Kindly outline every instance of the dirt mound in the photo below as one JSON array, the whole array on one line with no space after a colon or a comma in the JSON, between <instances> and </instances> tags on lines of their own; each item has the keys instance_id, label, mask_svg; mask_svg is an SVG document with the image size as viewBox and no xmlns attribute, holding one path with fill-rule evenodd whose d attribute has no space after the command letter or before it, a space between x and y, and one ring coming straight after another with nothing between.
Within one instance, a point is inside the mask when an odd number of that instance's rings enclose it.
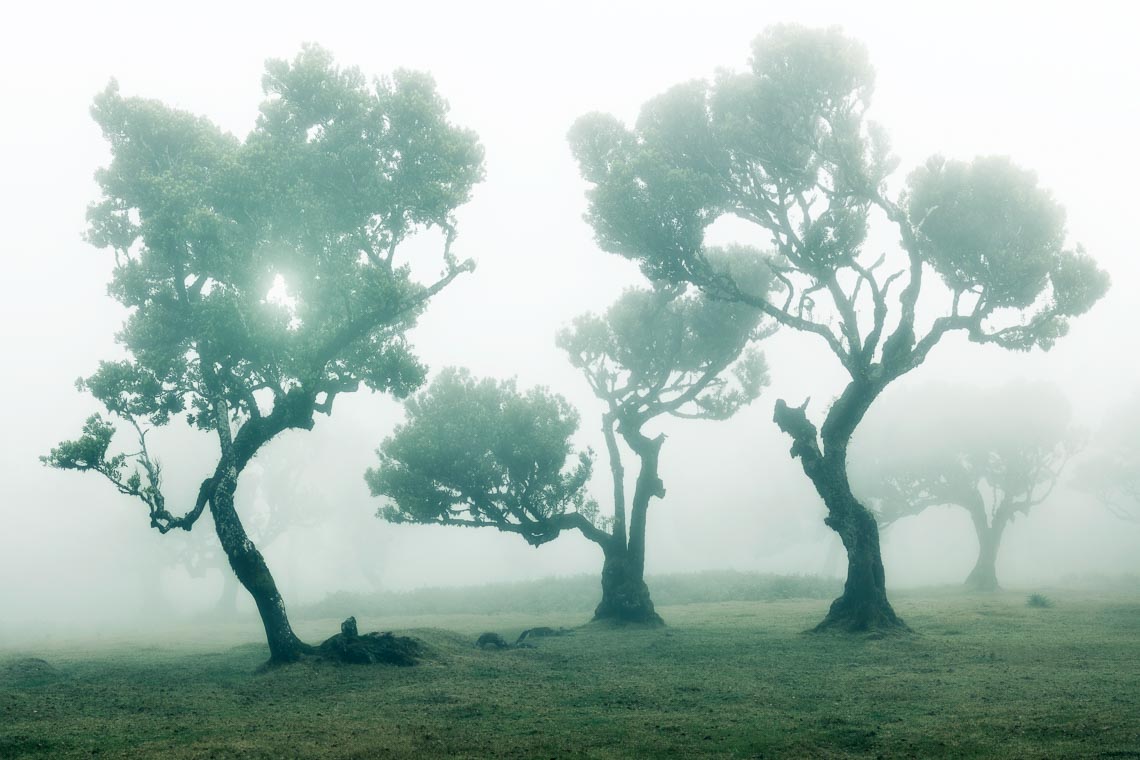
<instances>
[{"instance_id":1,"label":"dirt mound","mask_svg":"<svg viewBox=\"0 0 1140 760\"><path fill-rule=\"evenodd\" d=\"M33 685L49 682L58 678L60 674L57 668L41 658L29 657L7 661L0 665L0 679L17 686Z\"/></svg>"},{"instance_id":2,"label":"dirt mound","mask_svg":"<svg viewBox=\"0 0 1140 760\"><path fill-rule=\"evenodd\" d=\"M338 662L353 664L387 664L403 666L416 665L425 652L425 646L417 639L395 635L390 632L374 632L358 635L355 618L350 618L342 623L342 632L325 640L317 649L317 653L320 657Z\"/></svg>"}]
</instances>

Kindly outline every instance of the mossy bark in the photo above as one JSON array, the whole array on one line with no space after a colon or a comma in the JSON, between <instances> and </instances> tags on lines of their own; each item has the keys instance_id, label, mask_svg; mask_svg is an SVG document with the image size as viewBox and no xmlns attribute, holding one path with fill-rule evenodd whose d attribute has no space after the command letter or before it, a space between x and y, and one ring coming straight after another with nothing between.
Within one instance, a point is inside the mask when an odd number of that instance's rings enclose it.
<instances>
[{"instance_id":1,"label":"mossy bark","mask_svg":"<svg viewBox=\"0 0 1140 760\"><path fill-rule=\"evenodd\" d=\"M629 623L651 625L663 625L665 621L656 613L647 585L644 580L644 563L633 556L626 548L614 546L605 550L605 559L601 577L602 599L595 611L594 620L618 623Z\"/></svg>"},{"instance_id":2,"label":"mossy bark","mask_svg":"<svg viewBox=\"0 0 1140 760\"><path fill-rule=\"evenodd\" d=\"M221 545L237 578L253 598L262 621L270 651L270 664L281 664L298 661L304 654L314 652L313 648L299 639L294 632L288 619L284 602L263 556L247 535L234 507L233 495L237 472L230 471L218 484L210 501L211 511Z\"/></svg>"}]
</instances>

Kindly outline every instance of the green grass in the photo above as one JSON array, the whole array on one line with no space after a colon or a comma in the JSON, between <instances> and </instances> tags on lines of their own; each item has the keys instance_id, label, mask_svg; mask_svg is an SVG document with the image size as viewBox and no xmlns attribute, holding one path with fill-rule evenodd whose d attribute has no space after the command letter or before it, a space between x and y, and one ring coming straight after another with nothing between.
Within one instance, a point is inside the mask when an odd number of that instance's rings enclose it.
<instances>
[{"instance_id":1,"label":"green grass","mask_svg":"<svg viewBox=\"0 0 1140 760\"><path fill-rule=\"evenodd\" d=\"M394 628L423 638L433 650L429 662L413 668L337 666L312 662L256 673L266 654L252 625L201 627L157 646L118 640L0 652L0 757L276 758L281 757L920 757L1140 757L1140 594L1051 593L1053 609L1027 608L1024 594L970 595L947 591L896 593L896 609L919 634L883 638L804 634L826 611L825 601L724 602L661 607L669 626L659 630L617 630L586 625L569 636L539 639L534 649L480 651L471 646L476 634L493 629L511 640L525 627L580 625L582 615L463 614L360 619L361 630ZM303 621L300 632L316 641L336 630L338 620ZM54 670L18 664L23 657L42 657Z\"/></svg>"}]
</instances>

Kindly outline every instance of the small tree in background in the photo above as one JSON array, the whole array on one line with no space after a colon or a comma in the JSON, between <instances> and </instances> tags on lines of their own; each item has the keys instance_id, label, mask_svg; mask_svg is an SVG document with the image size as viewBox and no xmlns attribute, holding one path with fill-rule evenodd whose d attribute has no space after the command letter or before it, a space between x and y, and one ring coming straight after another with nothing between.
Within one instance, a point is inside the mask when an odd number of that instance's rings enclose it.
<instances>
[{"instance_id":1,"label":"small tree in background","mask_svg":"<svg viewBox=\"0 0 1140 760\"><path fill-rule=\"evenodd\" d=\"M1069 461L1083 443L1083 434L1072 425L1069 403L1060 391L1051 385L1016 383L994 389L931 386L899 399L889 398L870 413L856 437L851 459L851 481L854 492L873 512L882 528L934 506L954 505L968 511L980 545L976 564L966 580L966 586L979 591L998 591L996 560L1005 527L1049 497Z\"/></svg>"},{"instance_id":2,"label":"small tree in background","mask_svg":"<svg viewBox=\"0 0 1140 760\"><path fill-rule=\"evenodd\" d=\"M972 341L1017 350L1046 349L1067 332L1070 319L1087 311L1107 290L1108 278L1081 249L1066 246L1063 211L1032 174L1001 158L982 158L967 163L934 157L910 175L906 192L892 199L887 182L898 162L890 156L884 130L866 119L874 77L865 48L837 32L778 25L754 42L750 70L677 86L644 106L633 130L608 115L586 115L575 124L569 137L584 178L590 183L588 219L602 248L637 261L651 279L695 284L710 297L751 306L780 324L818 339L833 353L849 378L819 427L809 419L806 401L796 407L777 399L774 418L827 508L826 524L839 533L849 557L845 588L818 629L905 628L888 601L875 516L853 495L847 476L847 445L864 415L885 387L920 365L943 337L958 331ZM754 225L780 289L757 293L708 255L706 228L726 215ZM887 255L868 251L865 243L873 216L893 226L902 249Z\"/></svg>"},{"instance_id":3,"label":"small tree in background","mask_svg":"<svg viewBox=\"0 0 1140 760\"><path fill-rule=\"evenodd\" d=\"M1095 447L1076 469L1073 486L1096 497L1102 505L1118 518L1140 523L1140 394L1136 394L1113 410L1095 438Z\"/></svg>"},{"instance_id":4,"label":"small tree in background","mask_svg":"<svg viewBox=\"0 0 1140 760\"><path fill-rule=\"evenodd\" d=\"M155 530L190 530L208 506L222 547L236 576L253 597L265 628L272 662L289 662L312 650L294 634L272 575L233 507L239 476L264 445L288 429L311 429L318 414L331 414L335 399L362 386L403 396L423 383L425 372L404 338L431 298L473 265L454 256L455 212L482 176L482 151L474 134L449 124L446 106L427 75L404 71L369 84L358 70L336 68L327 52L308 46L291 62L269 61L262 85L267 96L254 129L242 142L205 120L151 101L122 97L114 83L96 99L93 113L111 146L112 164L97 175L104 197L89 210L89 242L114 251L115 265L110 294L130 311L118 340L128 358L105 362L80 384L138 439L127 453L111 453L116 423L97 414L88 420L79 439L62 443L43 459L52 467L100 473L123 494L142 500ZM147 429L165 425L184 411L188 423L217 437L218 461L184 511L175 509L163 491L159 461L148 448ZM442 232L442 276L428 284L417 282L400 258L408 237L431 227Z\"/></svg>"},{"instance_id":5,"label":"small tree in background","mask_svg":"<svg viewBox=\"0 0 1140 760\"><path fill-rule=\"evenodd\" d=\"M581 453L576 468L565 469L579 417L563 399L539 388L520 395L512 382L476 381L465 372L451 369L440 376L425 395L408 403L408 420L380 449L380 465L365 475L374 494L392 500L379 514L391 521L492 527L520 534L536 547L557 537L562 530L576 529L603 549L602 599L595 612L595 620L660 624L644 579L646 521L651 500L666 495L658 464L665 435L648 436L644 426L659 416L724 420L757 396L767 377L762 356L747 346L758 336L755 311L694 296L631 289L602 317L586 314L557 339L607 408L602 423L613 480L614 514L602 518L596 503L583 496L593 458ZM628 509L619 437L639 459L639 470Z\"/></svg>"}]
</instances>

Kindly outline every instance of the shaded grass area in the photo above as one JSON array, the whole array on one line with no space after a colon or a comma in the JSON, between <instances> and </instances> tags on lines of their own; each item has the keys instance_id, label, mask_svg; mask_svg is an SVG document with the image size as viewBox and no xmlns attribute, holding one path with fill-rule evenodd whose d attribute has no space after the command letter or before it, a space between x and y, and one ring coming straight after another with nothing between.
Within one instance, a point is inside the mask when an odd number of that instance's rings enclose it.
<instances>
[{"instance_id":1,"label":"shaded grass area","mask_svg":"<svg viewBox=\"0 0 1140 760\"><path fill-rule=\"evenodd\" d=\"M477 650L472 641L481 631L496 630L511 641L524 627L578 625L582 616L502 614L361 618L361 630L395 628L419 637L431 648L427 663L413 668L335 666L314 661L256 674L268 652L257 640L256 627L217 629L210 638L151 646L125 641L0 653L0 757L162 757L166 758L373 757L1140 757L1140 594L1104 595L1091 599L1064 592L1051 594L1053 609L1027 608L1024 594L971 595L947 592L895 593L895 607L919 635L878 638L801 633L823 616L827 602L804 600L694 604L663 609L670 626L652 631L585 625L571 635L542 639L534 649ZM301 632L314 640L335 626L335 621L306 621Z\"/></svg>"}]
</instances>

